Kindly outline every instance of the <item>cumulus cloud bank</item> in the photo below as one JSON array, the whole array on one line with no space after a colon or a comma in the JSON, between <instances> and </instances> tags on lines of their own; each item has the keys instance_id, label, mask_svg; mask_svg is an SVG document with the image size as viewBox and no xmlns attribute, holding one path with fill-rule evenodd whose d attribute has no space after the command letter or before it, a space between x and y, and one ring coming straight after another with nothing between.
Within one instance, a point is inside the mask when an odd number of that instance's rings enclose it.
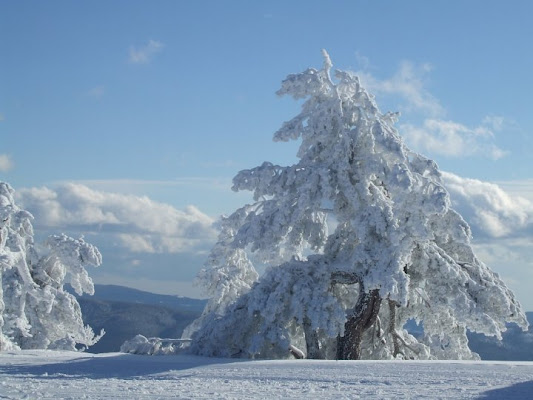
<instances>
[{"instance_id":1,"label":"cumulus cloud bank","mask_svg":"<svg viewBox=\"0 0 533 400\"><path fill-rule=\"evenodd\" d=\"M53 189L47 187L23 189L18 190L17 195L22 206L34 215L36 228L46 230L59 230L64 229L90 233L108 233L113 235L122 246L133 252L156 253L176 253L196 251L215 241L216 235L212 219L193 206L189 206L182 211L167 204L156 202L146 197L133 196L94 190L84 185L71 183L62 185Z\"/></svg>"},{"instance_id":2,"label":"cumulus cloud bank","mask_svg":"<svg viewBox=\"0 0 533 400\"><path fill-rule=\"evenodd\" d=\"M450 194L454 208L469 222L475 234L487 238L515 237L533 235L533 202L523 197L509 194L496 184L473 179L463 178L448 172L443 172L444 183Z\"/></svg>"}]
</instances>

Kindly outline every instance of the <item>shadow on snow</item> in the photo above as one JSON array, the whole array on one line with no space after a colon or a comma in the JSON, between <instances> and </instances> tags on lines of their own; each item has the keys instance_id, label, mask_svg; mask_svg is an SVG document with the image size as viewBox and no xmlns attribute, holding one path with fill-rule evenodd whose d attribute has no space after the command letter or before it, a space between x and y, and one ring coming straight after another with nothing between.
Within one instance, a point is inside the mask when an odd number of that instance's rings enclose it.
<instances>
[{"instance_id":1,"label":"shadow on snow","mask_svg":"<svg viewBox=\"0 0 533 400\"><path fill-rule=\"evenodd\" d=\"M149 375L151 379L158 379L157 374L163 374L160 379L165 379L164 373L174 371L183 371L199 367L215 364L225 364L243 362L235 359L224 359L190 356L147 356L117 353L118 354L102 357L81 357L68 360L53 360L49 363L26 365L0 365L0 374L23 375L33 378L46 379L78 379L82 378L95 379L117 378L122 379L133 379Z\"/></svg>"},{"instance_id":2,"label":"shadow on snow","mask_svg":"<svg viewBox=\"0 0 533 400\"><path fill-rule=\"evenodd\" d=\"M498 400L519 399L521 400L531 398L533 397L533 380L529 381L517 383L507 387L489 390L481 394L478 398L478 400Z\"/></svg>"}]
</instances>

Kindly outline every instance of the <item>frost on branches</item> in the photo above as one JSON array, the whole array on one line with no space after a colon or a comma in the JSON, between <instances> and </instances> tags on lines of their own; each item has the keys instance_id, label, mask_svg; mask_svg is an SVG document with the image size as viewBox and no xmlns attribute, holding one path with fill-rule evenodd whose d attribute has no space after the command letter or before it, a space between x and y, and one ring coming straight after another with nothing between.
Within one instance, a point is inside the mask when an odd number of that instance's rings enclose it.
<instances>
[{"instance_id":1,"label":"frost on branches","mask_svg":"<svg viewBox=\"0 0 533 400\"><path fill-rule=\"evenodd\" d=\"M88 265L99 266L103 260L97 248L81 239L74 239L64 235L54 235L49 237L45 243L44 250L39 255L33 240L32 215L18 207L14 200L14 190L6 183L0 182L0 351L14 349L52 349L73 350L90 346L97 342L103 333L96 336L90 327L83 324L80 306L74 296L64 290L63 285L69 282L79 295L85 293L94 294L94 286L85 268Z\"/></svg>"},{"instance_id":2,"label":"frost on branches","mask_svg":"<svg viewBox=\"0 0 533 400\"><path fill-rule=\"evenodd\" d=\"M527 323L518 301L497 275L485 266L472 252L470 227L450 205L449 196L442 183L440 172L434 162L408 149L394 127L398 114L380 112L372 96L362 87L357 77L346 71L335 71L335 79L330 78L331 62L325 51L322 70L311 69L287 77L277 94L304 100L301 113L283 125L274 135L274 141L301 140L297 164L285 167L266 162L255 168L238 172L232 189L253 191L255 202L240 209L222 221L222 233L199 277L212 297L203 314L185 333L193 338L191 351L205 356L282 358L304 353L307 358L348 359L447 359L469 359L478 357L468 349L466 329L500 338L509 321L526 329ZM402 328L409 319L423 321L424 337L415 338ZM247 254L268 267L260 279Z\"/></svg>"}]
</instances>

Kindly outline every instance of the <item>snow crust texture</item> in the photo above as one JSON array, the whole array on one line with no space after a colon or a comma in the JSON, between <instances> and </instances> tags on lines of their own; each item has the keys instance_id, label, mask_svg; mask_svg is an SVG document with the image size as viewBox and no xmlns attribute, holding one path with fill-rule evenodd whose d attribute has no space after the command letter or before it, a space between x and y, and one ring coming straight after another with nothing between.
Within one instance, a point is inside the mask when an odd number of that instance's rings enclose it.
<instances>
[{"instance_id":1,"label":"snow crust texture","mask_svg":"<svg viewBox=\"0 0 533 400\"><path fill-rule=\"evenodd\" d=\"M324 67L319 70L313 68L286 77L278 93L302 101L302 111L273 134L275 141L299 140L298 163L290 166L281 166L266 162L256 168L240 171L233 180L233 189L253 191L255 201L222 220L222 232L198 278L211 298L202 316L185 331L184 337L193 337L191 349L196 354L216 357L287 358L291 347L302 349L308 358L339 358L339 355L365 359L472 359L478 357L468 349L467 329L499 338L510 321L526 329L527 321L518 301L498 276L483 264L472 251L470 227L453 208L436 163L408 149L394 126L399 114L381 113L373 97L361 85L357 76L345 71L335 71L331 78L332 61L324 51ZM424 338L415 338L402 328L410 318L424 323ZM257 272L258 266L267 270L260 278ZM339 353L339 343L343 343L344 352Z\"/></svg>"},{"instance_id":2,"label":"snow crust texture","mask_svg":"<svg viewBox=\"0 0 533 400\"><path fill-rule=\"evenodd\" d=\"M81 239L74 239L63 234L50 236L40 248L34 243L32 223L33 216L28 212L19 208L14 202L14 190L6 183L0 182L0 351L15 349L64 349L73 350L93 345L99 338L90 327L83 324L80 306L74 296L64 290L64 284L69 282L79 296L84 293L94 294L94 285L85 267L90 265L99 266L102 262L102 257L97 248Z\"/></svg>"},{"instance_id":3,"label":"snow crust texture","mask_svg":"<svg viewBox=\"0 0 533 400\"><path fill-rule=\"evenodd\" d=\"M28 351L0 353L0 397L10 399L302 399L308 398L325 399L514 399L529 399L533 390L533 362L477 362L395 361L384 362L374 361L281 360L273 361L241 361L190 356L142 356L114 353L98 354L32 350Z\"/></svg>"}]
</instances>

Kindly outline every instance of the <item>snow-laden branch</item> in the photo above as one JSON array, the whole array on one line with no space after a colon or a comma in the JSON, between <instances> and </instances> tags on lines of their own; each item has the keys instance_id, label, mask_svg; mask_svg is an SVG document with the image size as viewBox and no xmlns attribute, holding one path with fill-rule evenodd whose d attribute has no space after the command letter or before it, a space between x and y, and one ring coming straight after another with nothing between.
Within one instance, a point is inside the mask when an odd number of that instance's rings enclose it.
<instances>
[{"instance_id":1,"label":"snow-laden branch","mask_svg":"<svg viewBox=\"0 0 533 400\"><path fill-rule=\"evenodd\" d=\"M527 327L525 316L513 294L499 278L477 259L470 244L470 227L453 209L436 163L408 149L394 125L399 117L397 113L381 113L372 96L362 87L358 78L350 72L337 71L331 76L332 62L325 51L321 70L310 68L301 73L288 75L277 93L302 100L301 112L286 123L274 134L274 141L301 140L296 164L282 167L265 161L261 166L239 172L233 180L233 189L253 191L255 202L238 210L223 221L224 228L199 277L212 297L202 316L187 332L192 335L191 349L199 354L240 357L287 357L289 346L307 350L307 357L342 358L476 358L467 347L466 329L500 337L507 321ZM417 339L401 329L409 318L424 322L425 337ZM266 271L260 278L252 261L266 265Z\"/></svg>"},{"instance_id":2,"label":"snow-laden branch","mask_svg":"<svg viewBox=\"0 0 533 400\"><path fill-rule=\"evenodd\" d=\"M87 347L97 342L103 333L95 335L91 328L83 324L80 306L74 297L62 288L68 281L78 294L86 293L93 294L94 286L85 268L87 265L98 266L103 262L98 249L81 239L76 240L65 235L56 235L49 237L46 243L48 251L43 254L38 254L33 239L32 217L30 213L20 209L14 201L14 191L7 183L0 183L0 350L19 348L65 349L74 350L80 346Z\"/></svg>"}]
</instances>

